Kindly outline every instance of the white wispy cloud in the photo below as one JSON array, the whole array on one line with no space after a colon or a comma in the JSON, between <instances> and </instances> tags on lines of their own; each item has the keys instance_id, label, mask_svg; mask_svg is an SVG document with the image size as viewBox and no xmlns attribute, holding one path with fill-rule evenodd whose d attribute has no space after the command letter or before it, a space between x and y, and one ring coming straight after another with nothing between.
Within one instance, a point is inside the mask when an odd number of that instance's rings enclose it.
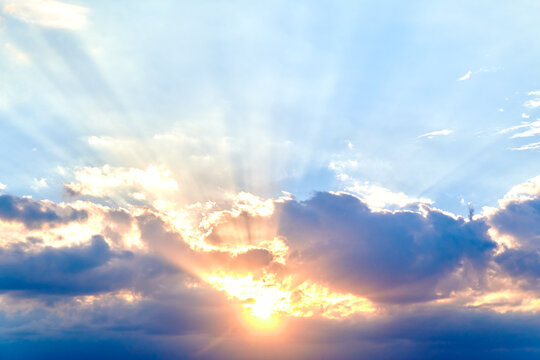
<instances>
[{"instance_id":1,"label":"white wispy cloud","mask_svg":"<svg viewBox=\"0 0 540 360\"><path fill-rule=\"evenodd\" d=\"M540 148L540 142L534 142L536 143L531 143L526 145L520 146L522 147L511 148L511 150L520 151L528 150L532 150Z\"/></svg>"},{"instance_id":2,"label":"white wispy cloud","mask_svg":"<svg viewBox=\"0 0 540 360\"><path fill-rule=\"evenodd\" d=\"M523 122L519 125L513 126L499 131L499 133L506 133L519 130L525 130L511 136L511 138L515 138L528 137L534 136L540 134L540 118L535 121L529 122Z\"/></svg>"},{"instance_id":3,"label":"white wispy cloud","mask_svg":"<svg viewBox=\"0 0 540 360\"><path fill-rule=\"evenodd\" d=\"M531 127L527 130L519 133L518 134L514 134L511 138L529 137L534 136L540 134L540 127L539 125L535 125L537 126Z\"/></svg>"},{"instance_id":4,"label":"white wispy cloud","mask_svg":"<svg viewBox=\"0 0 540 360\"><path fill-rule=\"evenodd\" d=\"M457 81L462 81L470 79L471 75L481 73L486 73L495 72L499 71L503 69L503 67L493 67L487 68L486 66L475 71L469 71L464 75L456 80Z\"/></svg>"},{"instance_id":5,"label":"white wispy cloud","mask_svg":"<svg viewBox=\"0 0 540 360\"><path fill-rule=\"evenodd\" d=\"M443 129L441 130L435 131L420 135L418 138L432 138L438 136L445 136L449 135L453 133L453 131L448 129Z\"/></svg>"},{"instance_id":6,"label":"white wispy cloud","mask_svg":"<svg viewBox=\"0 0 540 360\"><path fill-rule=\"evenodd\" d=\"M4 184L0 182L0 191L5 190L7 186Z\"/></svg>"},{"instance_id":7,"label":"white wispy cloud","mask_svg":"<svg viewBox=\"0 0 540 360\"><path fill-rule=\"evenodd\" d=\"M472 73L472 71L468 71L466 74L456 80L457 81L462 81L470 79L470 77Z\"/></svg>"},{"instance_id":8,"label":"white wispy cloud","mask_svg":"<svg viewBox=\"0 0 540 360\"><path fill-rule=\"evenodd\" d=\"M18 0L16 1L10 1L5 4L3 8L3 12L16 19L31 24L47 27L75 30L83 28L88 24L87 16L89 9L83 6L68 4L63 2L52 0Z\"/></svg>"}]
</instances>

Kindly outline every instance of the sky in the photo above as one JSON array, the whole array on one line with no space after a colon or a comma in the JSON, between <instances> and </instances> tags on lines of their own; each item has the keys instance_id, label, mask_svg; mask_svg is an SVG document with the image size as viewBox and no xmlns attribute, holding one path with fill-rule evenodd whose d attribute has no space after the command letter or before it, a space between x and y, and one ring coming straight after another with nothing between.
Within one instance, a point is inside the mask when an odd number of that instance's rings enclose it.
<instances>
[{"instance_id":1,"label":"sky","mask_svg":"<svg viewBox=\"0 0 540 360\"><path fill-rule=\"evenodd\" d=\"M540 351L540 151L540 32L537 27L540 5L537 1L215 1L0 0L0 358L5 359L254 359L537 359Z\"/></svg>"}]
</instances>

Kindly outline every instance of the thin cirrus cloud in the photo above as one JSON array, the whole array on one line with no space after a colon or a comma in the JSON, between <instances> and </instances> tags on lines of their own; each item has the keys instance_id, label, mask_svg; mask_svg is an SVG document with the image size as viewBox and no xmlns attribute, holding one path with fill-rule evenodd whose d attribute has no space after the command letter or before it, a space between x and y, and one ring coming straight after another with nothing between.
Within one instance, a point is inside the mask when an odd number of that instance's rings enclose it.
<instances>
[{"instance_id":1,"label":"thin cirrus cloud","mask_svg":"<svg viewBox=\"0 0 540 360\"><path fill-rule=\"evenodd\" d=\"M532 143L524 145L517 147L511 148L511 150L517 151L534 150L540 148L540 142L536 142Z\"/></svg>"},{"instance_id":2,"label":"thin cirrus cloud","mask_svg":"<svg viewBox=\"0 0 540 360\"><path fill-rule=\"evenodd\" d=\"M526 130L513 135L511 138L527 137L536 135L540 126L540 119L535 121L523 121L520 125L516 125L508 128L503 129L499 131L500 134L526 129Z\"/></svg>"},{"instance_id":3,"label":"thin cirrus cloud","mask_svg":"<svg viewBox=\"0 0 540 360\"><path fill-rule=\"evenodd\" d=\"M456 80L457 81L464 81L470 79L472 72L473 71L468 71L466 74Z\"/></svg>"},{"instance_id":4,"label":"thin cirrus cloud","mask_svg":"<svg viewBox=\"0 0 540 360\"><path fill-rule=\"evenodd\" d=\"M85 7L66 3L54 0L20 0L5 2L3 8L4 13L14 18L24 22L30 24L46 27L73 30L78 30L87 26L88 22L88 15L89 9Z\"/></svg>"},{"instance_id":5,"label":"thin cirrus cloud","mask_svg":"<svg viewBox=\"0 0 540 360\"><path fill-rule=\"evenodd\" d=\"M529 137L534 136L540 134L540 120L536 120L536 121L523 124L522 126L514 127L514 129L520 128L524 128L528 130L526 130L515 134L510 138L516 138Z\"/></svg>"},{"instance_id":6,"label":"thin cirrus cloud","mask_svg":"<svg viewBox=\"0 0 540 360\"><path fill-rule=\"evenodd\" d=\"M445 129L441 129L443 130L439 130L431 132L426 133L418 136L417 138L427 138L429 139L440 136L447 136L453 133L453 130Z\"/></svg>"},{"instance_id":7,"label":"thin cirrus cloud","mask_svg":"<svg viewBox=\"0 0 540 360\"><path fill-rule=\"evenodd\" d=\"M456 81L462 81L469 80L473 74L483 73L487 73L496 72L501 70L504 68L499 66L500 67L483 67L473 72L474 71L469 71L465 74L457 79Z\"/></svg>"}]
</instances>

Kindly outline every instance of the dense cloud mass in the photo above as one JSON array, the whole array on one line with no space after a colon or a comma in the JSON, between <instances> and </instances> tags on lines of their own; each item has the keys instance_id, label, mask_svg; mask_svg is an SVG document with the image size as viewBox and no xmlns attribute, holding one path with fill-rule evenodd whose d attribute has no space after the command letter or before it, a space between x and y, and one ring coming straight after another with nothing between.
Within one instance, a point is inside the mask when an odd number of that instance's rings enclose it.
<instances>
[{"instance_id":1,"label":"dense cloud mass","mask_svg":"<svg viewBox=\"0 0 540 360\"><path fill-rule=\"evenodd\" d=\"M8 221L20 222L29 228L38 228L45 225L50 226L54 226L57 224L63 224L74 221L83 221L87 219L88 215L85 210L77 210L70 207L63 207L47 202L36 201L28 198L23 198L6 195L0 195L0 219Z\"/></svg>"},{"instance_id":2,"label":"dense cloud mass","mask_svg":"<svg viewBox=\"0 0 540 360\"><path fill-rule=\"evenodd\" d=\"M284 203L278 210L281 235L289 239L292 266L310 276L349 292L362 294L378 301L403 302L427 300L436 297L435 287L441 279L467 262L478 269L484 268L496 244L487 236L487 225L482 221L467 222L462 218L454 218L440 211L426 208L424 214L409 211L387 212L373 212L356 197L345 194L318 193L313 198L301 203L293 201Z\"/></svg>"},{"instance_id":3,"label":"dense cloud mass","mask_svg":"<svg viewBox=\"0 0 540 360\"><path fill-rule=\"evenodd\" d=\"M496 212L490 219L491 223L500 233L509 235L513 237L518 241L520 245L529 249L540 249L540 227L537 225L540 224L540 198L534 198L521 201L512 201L505 205L504 208Z\"/></svg>"},{"instance_id":4,"label":"dense cloud mass","mask_svg":"<svg viewBox=\"0 0 540 360\"><path fill-rule=\"evenodd\" d=\"M4 242L0 252L1 333L6 344L0 352L3 358L34 357L44 354L67 359L82 351L102 357L159 358L251 358L254 353L269 357L344 358L366 359L383 356L389 359L412 358L493 358L511 356L533 358L540 349L539 324L534 318L540 260L538 253L538 198L510 200L490 214L467 220L420 203L414 210L374 210L357 197L346 193L319 192L303 202L290 198L233 205L231 209L213 209L197 217L202 223L182 228L179 222L150 207L111 208L79 202L79 208L5 195L1 197L3 227L21 224ZM290 291L290 300L277 309L286 322L283 339L278 335L254 337L239 316L246 305L253 306L261 299L244 294L249 278L265 297L273 291ZM71 223L95 233L69 245ZM357 297L367 298L376 312L361 312ZM231 288L234 278L220 278L224 274L236 274L242 283ZM104 344L103 352L94 350L96 342ZM313 289L327 289L317 295L309 295ZM54 344L71 347L60 351ZM512 242L503 242L504 237L511 237Z\"/></svg>"},{"instance_id":5,"label":"dense cloud mass","mask_svg":"<svg viewBox=\"0 0 540 360\"><path fill-rule=\"evenodd\" d=\"M0 292L8 292L28 297L44 295L63 295L67 296L96 294L123 289L141 289L148 284L144 284L162 273L173 271L160 260L144 255L135 255L129 251L119 252L112 251L102 236L95 235L87 245L57 248L47 247L37 252L21 250L17 248L0 250Z\"/></svg>"}]
</instances>

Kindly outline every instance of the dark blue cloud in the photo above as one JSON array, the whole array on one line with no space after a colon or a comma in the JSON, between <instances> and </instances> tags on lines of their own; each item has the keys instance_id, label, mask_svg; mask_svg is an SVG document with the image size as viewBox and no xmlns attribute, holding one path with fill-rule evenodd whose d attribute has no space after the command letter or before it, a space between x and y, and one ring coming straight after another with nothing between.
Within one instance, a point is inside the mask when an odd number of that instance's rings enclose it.
<instances>
[{"instance_id":1,"label":"dark blue cloud","mask_svg":"<svg viewBox=\"0 0 540 360\"><path fill-rule=\"evenodd\" d=\"M424 214L409 211L387 212L373 212L357 198L351 195L326 193L321 192L305 202L289 201L284 203L276 210L279 221L279 233L287 238L291 253L288 264L297 271L340 290L360 294L378 301L397 302L420 301L435 298L436 286L441 279L467 262L478 269L482 269L488 260L495 245L487 234L488 226L482 221L466 221L461 218L457 219L437 210L426 208Z\"/></svg>"},{"instance_id":2,"label":"dark blue cloud","mask_svg":"<svg viewBox=\"0 0 540 360\"><path fill-rule=\"evenodd\" d=\"M516 238L520 244L530 248L540 249L540 198L536 198L524 201L513 201L506 204L505 207L499 210L490 217L490 222L500 233L510 235Z\"/></svg>"},{"instance_id":3,"label":"dark blue cloud","mask_svg":"<svg viewBox=\"0 0 540 360\"><path fill-rule=\"evenodd\" d=\"M507 274L518 279L527 280L521 284L528 287L534 287L538 288L538 278L540 275L540 197L522 201L510 201L490 217L490 224L501 234L511 236L517 244L517 248L507 249L495 257L495 260Z\"/></svg>"},{"instance_id":4,"label":"dark blue cloud","mask_svg":"<svg viewBox=\"0 0 540 360\"><path fill-rule=\"evenodd\" d=\"M214 307L204 308L196 305L195 300L204 298L190 298L190 308L176 298L166 302L157 302L134 305L136 310L128 311L124 308L109 307L106 314L102 309L88 308L89 312L96 312L95 317L85 315L85 319L99 318L101 327L81 328L69 328L60 333L45 333L38 337L20 333L2 337L0 341L0 355L2 359L41 358L69 359L73 358L178 359L268 359L284 358L305 359L476 359L537 359L540 352L540 322L537 317L524 314L501 314L485 311L432 307L403 310L402 313L372 318L358 318L354 321L335 321L317 318L291 319L287 325L286 336L268 337L248 337L238 328L214 325L224 320ZM109 316L105 322L104 315Z\"/></svg>"},{"instance_id":5,"label":"dark blue cloud","mask_svg":"<svg viewBox=\"0 0 540 360\"><path fill-rule=\"evenodd\" d=\"M7 195L0 195L0 219L7 221L11 221L23 223L26 227L32 229L39 228L45 225L52 226L59 224L63 224L75 221L85 221L88 217L88 213L84 210L77 210L70 207L61 207L55 204L24 198Z\"/></svg>"},{"instance_id":6,"label":"dark blue cloud","mask_svg":"<svg viewBox=\"0 0 540 360\"><path fill-rule=\"evenodd\" d=\"M526 278L532 281L536 282L536 281L540 275L540 255L538 251L531 251L515 249L509 249L495 257L495 261L510 275L517 278Z\"/></svg>"},{"instance_id":7,"label":"dark blue cloud","mask_svg":"<svg viewBox=\"0 0 540 360\"><path fill-rule=\"evenodd\" d=\"M165 265L160 260L147 256L135 255L129 252L113 252L102 236L94 236L89 244L70 247L56 248L48 247L38 252L23 251L17 248L7 249L0 249L0 292L15 292L22 296L63 295L93 294L123 289L128 289L140 287L150 279L164 273L171 272L172 268Z\"/></svg>"}]
</instances>

